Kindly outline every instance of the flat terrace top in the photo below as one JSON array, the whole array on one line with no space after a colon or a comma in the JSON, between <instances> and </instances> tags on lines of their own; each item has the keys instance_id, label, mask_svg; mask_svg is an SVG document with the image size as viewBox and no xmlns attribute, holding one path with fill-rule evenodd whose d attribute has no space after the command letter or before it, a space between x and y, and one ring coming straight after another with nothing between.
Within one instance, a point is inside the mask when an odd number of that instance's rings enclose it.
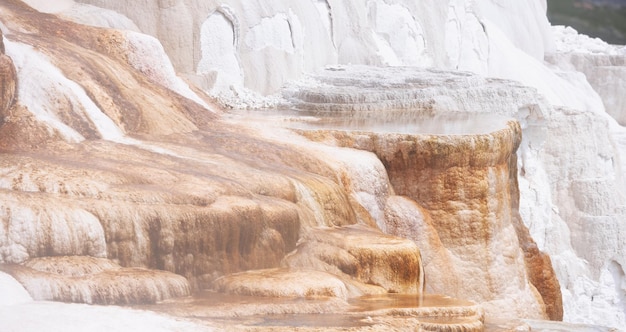
<instances>
[{"instance_id":1,"label":"flat terrace top","mask_svg":"<svg viewBox=\"0 0 626 332\"><path fill-rule=\"evenodd\" d=\"M231 111L227 118L234 119L238 122L248 122L304 130L325 130L367 132L424 135L473 135L488 134L507 127L507 122L513 119L502 115L483 113L470 113L452 112L435 115L421 115L413 113L409 110L383 111L376 113L370 113L366 116L338 116L316 112L302 111L258 110L256 111Z\"/></svg>"}]
</instances>

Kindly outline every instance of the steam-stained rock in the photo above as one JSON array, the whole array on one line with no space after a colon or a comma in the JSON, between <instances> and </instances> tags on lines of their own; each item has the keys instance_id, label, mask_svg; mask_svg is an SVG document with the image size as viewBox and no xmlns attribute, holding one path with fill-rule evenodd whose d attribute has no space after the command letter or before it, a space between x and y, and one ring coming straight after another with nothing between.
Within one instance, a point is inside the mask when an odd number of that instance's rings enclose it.
<instances>
[{"instance_id":1,"label":"steam-stained rock","mask_svg":"<svg viewBox=\"0 0 626 332\"><path fill-rule=\"evenodd\" d=\"M3 54L0 57L0 114L2 117L6 116L6 111L13 105L15 96L17 81L17 77L15 68L11 58Z\"/></svg>"},{"instance_id":2,"label":"steam-stained rock","mask_svg":"<svg viewBox=\"0 0 626 332\"><path fill-rule=\"evenodd\" d=\"M0 29L0 54L5 54L5 49L4 42L3 33Z\"/></svg>"},{"instance_id":3,"label":"steam-stained rock","mask_svg":"<svg viewBox=\"0 0 626 332\"><path fill-rule=\"evenodd\" d=\"M419 246L424 268L425 280L425 292L438 294L447 292L452 289L457 289L463 275L457 271L457 265L453 255L443 244L434 225L429 211L408 197L395 195L388 198L385 205L385 221L383 229L386 233L413 239Z\"/></svg>"},{"instance_id":4,"label":"steam-stained rock","mask_svg":"<svg viewBox=\"0 0 626 332\"><path fill-rule=\"evenodd\" d=\"M193 281L210 281L221 275L248 269L277 267L285 254L294 248L300 232L300 220L307 220L299 215L298 199L289 178L270 172L261 172L223 156L210 168L196 158L206 152L190 149L188 157L182 159L127 146L116 146L116 153L104 158L99 150L108 151L113 147L103 142L83 151L67 150L62 156L51 152L47 158L23 159L17 155L8 155L2 159L6 177L2 185L5 197L0 220L4 226L0 232L1 254L2 261L19 263L30 258L52 255L87 255L113 257L125 266L142 266L168 270L184 275ZM327 201L342 201L341 197L333 197L341 192L327 183L316 183L318 192L328 191ZM98 165L64 166L83 158L98 160ZM82 181L74 174L87 174L90 180ZM314 205L312 212L319 213ZM38 165L30 168L25 165Z\"/></svg>"},{"instance_id":5,"label":"steam-stained rock","mask_svg":"<svg viewBox=\"0 0 626 332\"><path fill-rule=\"evenodd\" d=\"M331 296L345 299L365 294L400 293L422 295L424 274L419 250L412 241L383 234L374 229L359 224L345 227L310 229L301 239L296 249L285 258L282 264L290 268L251 271L222 277L215 281L214 288L219 291L236 294L263 296Z\"/></svg>"},{"instance_id":6,"label":"steam-stained rock","mask_svg":"<svg viewBox=\"0 0 626 332\"><path fill-rule=\"evenodd\" d=\"M58 19L54 16L42 14L27 7L19 1L9 1L1 7L3 22L11 33L5 42L6 55L10 55L16 65L20 103L40 121L45 120L48 131L58 133L61 139L75 143L84 139L101 138L120 141L126 133L158 133L162 134L191 131L212 117L207 109L200 104L202 100L178 79L170 67L168 72L162 49L153 46L159 42L139 37L135 33L93 28ZM184 97L172 90L185 94L197 102ZM27 30L37 34L18 33ZM131 52L136 52L136 57L127 55ZM163 122L164 117L172 120Z\"/></svg>"},{"instance_id":7,"label":"steam-stained rock","mask_svg":"<svg viewBox=\"0 0 626 332\"><path fill-rule=\"evenodd\" d=\"M331 141L340 146L350 146L374 152L382 161L389 175L389 179L395 193L409 197L419 204L414 206L396 199L389 199L386 212L387 224L384 228L394 234L418 240L419 245L423 244L425 255L431 259L429 269L433 276L441 276L437 284L431 286L439 292L483 302L489 311L502 309L498 303L505 301L525 304L517 307L509 306L511 315L545 315L544 301L550 301L556 319L562 311L558 286L550 264L526 262L523 248L530 248L535 244L526 235L521 242L516 231L524 232L525 228L517 216L516 152L521 140L521 131L518 122L501 120L478 128L462 116L456 126L452 116L447 122L453 121L454 132L440 132L428 125L411 127L409 121L403 120L396 124L398 132L394 131L394 122L390 121L380 129L369 129L366 121L355 121L351 124L337 125L322 123L317 129L301 130L303 134L317 140ZM541 280L541 290L547 295L543 298L527 280L530 273L541 273L548 278ZM435 232L429 236L413 233L418 230ZM444 275L434 270L450 268ZM346 113L338 108L336 117ZM414 113L419 113L424 108L417 108ZM472 129L463 129L463 123ZM469 130L478 131L468 135ZM410 225L411 221L419 224Z\"/></svg>"},{"instance_id":8,"label":"steam-stained rock","mask_svg":"<svg viewBox=\"0 0 626 332\"><path fill-rule=\"evenodd\" d=\"M37 258L28 261L21 265L1 264L0 269L10 274L21 282L35 300L47 300L96 304L129 304L152 303L174 297L189 295L191 289L185 277L162 271L134 268L124 268L106 259L81 256L67 257L61 256L56 257Z\"/></svg>"}]
</instances>

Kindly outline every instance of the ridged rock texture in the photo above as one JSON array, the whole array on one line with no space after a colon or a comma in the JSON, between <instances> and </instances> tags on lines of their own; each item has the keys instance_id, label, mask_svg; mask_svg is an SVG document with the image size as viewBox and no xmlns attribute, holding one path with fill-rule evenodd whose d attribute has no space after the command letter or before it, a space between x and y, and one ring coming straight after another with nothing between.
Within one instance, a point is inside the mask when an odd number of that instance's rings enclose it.
<instances>
[{"instance_id":1,"label":"ridged rock texture","mask_svg":"<svg viewBox=\"0 0 626 332\"><path fill-rule=\"evenodd\" d=\"M553 48L547 32L550 27L545 14L546 5L539 2L501 4L495 1L485 0L470 2L455 0L437 3L407 0L393 2L366 0L347 2L328 0L305 1L296 3L279 0L270 0L252 4L238 0L180 0L153 2L148 5L118 0L81 0L80 2L113 10L131 19L141 31L161 40L176 69L203 87L228 100L243 105L255 102L232 100L233 93L243 98L242 86L264 94L275 93L288 81L302 77L303 73L314 72L327 65L342 64L432 66L471 71L478 67L482 75L494 70L488 62L497 65L499 60L510 55L489 53L490 33L481 19L493 21L511 41L535 59L542 59L544 50ZM115 22L126 22L122 19L115 21L109 20L108 27L117 27Z\"/></svg>"},{"instance_id":2,"label":"ridged rock texture","mask_svg":"<svg viewBox=\"0 0 626 332\"><path fill-rule=\"evenodd\" d=\"M400 330L429 327L415 306L357 314L345 311L352 296L400 290L415 299L421 288L478 301L455 310L427 308L438 315L454 312L460 323L430 329L481 330L484 319L547 318L620 327L626 325L625 259L626 135L621 112L625 49L598 43L552 27L545 16L547 1L450 0L446 1L381 0L317 1L170 0L146 2L117 0L4 0L0 5L2 39L0 125L0 266L22 281L35 298L84 300L115 283L116 277L72 282L41 267L59 261L103 260L132 275L140 271L148 286L166 279L195 291L206 286L233 293L305 296L277 307L243 301L251 316L239 323L240 302L218 313L233 318L221 327L228 328L279 322L257 320L265 313L325 313L325 323L346 313L352 328ZM12 276L1 273L0 293L17 295L0 313L0 320L23 330L45 330L39 321L66 328L66 320L51 322L41 317L71 317L78 325L95 317L121 316L118 327L156 330L207 330L199 321L175 323L158 315L127 314L124 309L32 302ZM233 107L282 106L299 109L297 116L264 112L225 112L214 105ZM176 310L184 320L187 299L171 299L148 310ZM118 282L116 298L133 298L132 282ZM324 305L307 298L306 294L335 294ZM300 288L294 280L311 270L311 279ZM126 302L162 300L155 288L153 295ZM272 288L282 280L289 285L282 294ZM257 289L247 287L248 277L262 281ZM137 316L152 320L138 328ZM452 113L463 113L463 121L453 121ZM486 113L488 118L472 118L469 113ZM193 311L210 318L206 307ZM28 7L24 2L50 14L43 14ZM344 235L355 243L340 241Z\"/></svg>"},{"instance_id":3,"label":"ridged rock texture","mask_svg":"<svg viewBox=\"0 0 626 332\"><path fill-rule=\"evenodd\" d=\"M318 141L370 151L376 154L386 169L392 189L391 193L412 199L389 195L383 206L385 217L378 221L379 227L388 233L414 239L424 255L427 290L481 302L494 301L496 308L503 301L526 301L520 310L545 311L551 319L560 320L563 315L561 291L549 257L540 252L519 215L519 190L517 182L517 153L522 135L519 123L506 117L476 112L480 110L515 116L525 123L532 117L519 106L533 102L541 103L541 98L524 88L505 81L493 82L470 74L407 68L379 69L348 66L325 71L313 77L319 84L312 87L290 87L284 93L307 113L325 116L319 121L298 128L305 136ZM496 109L497 104L511 98L510 109ZM457 105L454 113L448 110L453 103ZM379 84L386 86L385 90L375 89ZM473 99L469 95L486 97Z\"/></svg>"},{"instance_id":4,"label":"ridged rock texture","mask_svg":"<svg viewBox=\"0 0 626 332\"><path fill-rule=\"evenodd\" d=\"M516 152L521 139L521 131L517 122L508 122L500 130L479 135L446 135L375 133L359 130L358 125L349 131L303 132L313 139L327 140L329 135L339 146L353 147L368 150L376 154L388 170L389 180L395 193L413 199L417 204L391 197L386 204L386 220L382 228L394 235L415 239L427 257L426 272L428 289L481 303L493 301L491 305L498 306L507 301L521 305L519 315L533 312L541 317L545 304L549 307L548 316L554 319L562 318L562 308L559 287L549 259L537 252L527 253L522 248L537 249L515 210L519 194L516 183ZM548 280L540 280L536 286L528 282L530 275L543 275ZM539 255L539 261L524 261L526 256ZM488 311L502 311L487 305ZM430 232L429 238L419 232ZM538 286L542 292L535 293Z\"/></svg>"},{"instance_id":5,"label":"ridged rock texture","mask_svg":"<svg viewBox=\"0 0 626 332\"><path fill-rule=\"evenodd\" d=\"M295 251L285 258L284 264L290 267L315 269L332 273L340 277L346 282L350 297L354 297L365 294L387 293L422 294L424 285L424 273L419 249L413 241L388 235L375 231L368 227L356 225L339 228L321 229L313 229L302 237Z\"/></svg>"},{"instance_id":6,"label":"ridged rock texture","mask_svg":"<svg viewBox=\"0 0 626 332\"><path fill-rule=\"evenodd\" d=\"M181 88L182 81L153 79L167 72L158 61L164 53L141 53L142 45L159 42L132 32L84 27L31 9L16 0L0 5L0 13L9 31L6 51L17 59L17 74L22 82L16 117L0 130L2 139L0 221L0 261L2 268L26 285L36 298L93 303L119 303L152 302L187 293L191 289L207 288L219 277L247 270L279 268L285 255L296 249L297 242L314 228L353 225L360 221L355 210L362 210L342 181L360 183L360 179L317 150L262 137L253 128L229 124L218 119L215 111L207 107L205 95ZM354 251L354 278L388 291L421 292L421 263L417 247L411 241L387 236L372 229L369 233L387 240L393 257L400 251L408 263L390 266L386 249L362 247ZM52 265L60 262L51 257L66 257L69 262L94 259L97 265L105 257L121 265L82 279L38 270L33 262L42 259ZM163 285L165 289L151 295L131 282L140 277L142 285ZM164 278L186 290L171 292ZM188 281L170 277L170 272L185 277ZM144 55L143 62L134 62L138 54ZM180 95L175 88L189 95Z\"/></svg>"},{"instance_id":7,"label":"ridged rock texture","mask_svg":"<svg viewBox=\"0 0 626 332\"><path fill-rule=\"evenodd\" d=\"M228 275L215 280L214 287L217 291L231 294L255 296L268 297L336 297L344 300L348 298L348 291L345 284L334 275L316 270L267 269L263 270L255 270Z\"/></svg>"}]
</instances>

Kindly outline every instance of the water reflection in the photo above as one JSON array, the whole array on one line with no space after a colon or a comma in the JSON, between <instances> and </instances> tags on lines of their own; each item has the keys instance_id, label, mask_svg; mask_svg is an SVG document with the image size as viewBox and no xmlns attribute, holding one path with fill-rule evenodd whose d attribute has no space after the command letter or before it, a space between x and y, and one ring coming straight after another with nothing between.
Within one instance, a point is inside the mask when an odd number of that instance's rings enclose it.
<instances>
[{"instance_id":1,"label":"water reflection","mask_svg":"<svg viewBox=\"0 0 626 332\"><path fill-rule=\"evenodd\" d=\"M333 329L368 327L377 324L398 324L402 325L401 321L410 320L413 325L416 319L423 323L432 323L446 325L454 324L475 323L480 320L481 311L473 303L439 295L424 295L394 294L370 295L352 299L347 302L336 298L319 297L297 298L257 297L225 294L211 291L201 291L190 297L169 300L158 304L134 307L164 313L174 316L205 321L218 325L247 327L276 327L280 328L303 327Z\"/></svg>"},{"instance_id":2,"label":"water reflection","mask_svg":"<svg viewBox=\"0 0 626 332\"><path fill-rule=\"evenodd\" d=\"M368 316L362 315L358 316L341 314L300 314L296 315L278 315L266 316L254 326L264 326L268 327L272 326L281 327L310 327L326 328L335 327L340 328L372 326L372 323L368 321Z\"/></svg>"},{"instance_id":3,"label":"water reflection","mask_svg":"<svg viewBox=\"0 0 626 332\"><path fill-rule=\"evenodd\" d=\"M388 293L390 294L374 295L369 295L356 298L349 301L350 304L354 306L354 311L371 311L387 309L391 309L429 307L445 307L468 306L472 306L473 303L440 295L427 294L421 295Z\"/></svg>"}]
</instances>

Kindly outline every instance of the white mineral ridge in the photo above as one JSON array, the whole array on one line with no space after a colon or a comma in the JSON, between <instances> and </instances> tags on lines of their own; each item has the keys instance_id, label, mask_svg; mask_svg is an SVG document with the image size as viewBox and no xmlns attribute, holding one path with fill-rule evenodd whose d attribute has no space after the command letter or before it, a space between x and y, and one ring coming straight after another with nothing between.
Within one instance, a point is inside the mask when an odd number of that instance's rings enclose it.
<instances>
[{"instance_id":1,"label":"white mineral ridge","mask_svg":"<svg viewBox=\"0 0 626 332\"><path fill-rule=\"evenodd\" d=\"M80 110L82 115L95 126L102 138L114 141L121 141L124 135L120 128L93 102L82 87L75 82L67 78L46 56L29 45L5 40L6 54L12 58L18 72L18 93L20 97L20 102L43 123L45 123L58 132L68 141L77 143L85 139L82 135L61 121L56 113L55 105L58 101L58 96L66 96L67 100L76 110Z\"/></svg>"},{"instance_id":2,"label":"white mineral ridge","mask_svg":"<svg viewBox=\"0 0 626 332\"><path fill-rule=\"evenodd\" d=\"M523 174L520 178L520 189L522 193L522 213L531 233L541 249L550 254L562 289L566 321L601 324L616 327L622 326L626 320L624 315L625 303L623 299L625 279L623 269L624 263L624 204L622 170L618 158L626 153L625 149L613 144L610 128L616 126L611 118L604 114L556 108L549 116L544 128L545 139L540 148L530 145L522 153Z\"/></svg>"},{"instance_id":3,"label":"white mineral ridge","mask_svg":"<svg viewBox=\"0 0 626 332\"><path fill-rule=\"evenodd\" d=\"M60 14L64 18L78 23L92 26L124 30L125 42L125 47L128 52L128 61L130 65L144 74L150 81L161 85L183 96L192 100L210 110L210 108L196 93L191 90L188 84L178 77L171 62L159 40L151 36L140 33L139 28L127 17L115 11L85 4L74 3L66 6L54 12Z\"/></svg>"},{"instance_id":4,"label":"white mineral ridge","mask_svg":"<svg viewBox=\"0 0 626 332\"><path fill-rule=\"evenodd\" d=\"M535 59L542 60L545 52L554 49L554 41L552 37L550 25L545 14L547 9L547 0L529 1L515 1L479 0L477 1L461 1L474 7L470 12L475 12L482 22L486 21L491 22L496 25L513 44L517 48L530 55Z\"/></svg>"},{"instance_id":5,"label":"white mineral ridge","mask_svg":"<svg viewBox=\"0 0 626 332\"><path fill-rule=\"evenodd\" d=\"M375 44L379 50L378 54L382 59L383 64L395 66L400 65L423 66L427 66L431 64L432 60L426 53L426 42L423 30L419 23L413 17L407 8L398 4L390 4L374 2L369 2L369 19L372 23L373 27L373 37Z\"/></svg>"},{"instance_id":6,"label":"white mineral ridge","mask_svg":"<svg viewBox=\"0 0 626 332\"><path fill-rule=\"evenodd\" d=\"M590 84L601 97L607 113L609 114L622 125L626 125L626 96L623 92L626 88L626 47L608 44L597 38L592 38L578 33L573 29L569 27L556 26L552 29L559 40L556 52L546 54L546 61L556 69L566 72L582 72Z\"/></svg>"},{"instance_id":7,"label":"white mineral ridge","mask_svg":"<svg viewBox=\"0 0 626 332\"><path fill-rule=\"evenodd\" d=\"M128 51L128 61L131 66L144 74L150 81L161 85L205 107L209 111L210 107L177 75L167 55L166 55L160 42L155 38L144 34L131 31L125 31L125 47Z\"/></svg>"},{"instance_id":8,"label":"white mineral ridge","mask_svg":"<svg viewBox=\"0 0 626 332\"><path fill-rule=\"evenodd\" d=\"M602 101L587 82L582 74L572 74L566 77L562 77L545 66L544 63L516 47L497 26L485 20L483 24L487 30L490 48L488 67L490 76L514 80L537 89L539 93L545 96L552 105L566 106L577 109L600 112L603 108Z\"/></svg>"},{"instance_id":9,"label":"white mineral ridge","mask_svg":"<svg viewBox=\"0 0 626 332\"><path fill-rule=\"evenodd\" d=\"M98 27L125 30L140 32L140 30L132 20L116 11L104 9L99 7L85 4L74 3L72 6L68 6L57 8L57 14L63 18L78 23Z\"/></svg>"}]
</instances>

